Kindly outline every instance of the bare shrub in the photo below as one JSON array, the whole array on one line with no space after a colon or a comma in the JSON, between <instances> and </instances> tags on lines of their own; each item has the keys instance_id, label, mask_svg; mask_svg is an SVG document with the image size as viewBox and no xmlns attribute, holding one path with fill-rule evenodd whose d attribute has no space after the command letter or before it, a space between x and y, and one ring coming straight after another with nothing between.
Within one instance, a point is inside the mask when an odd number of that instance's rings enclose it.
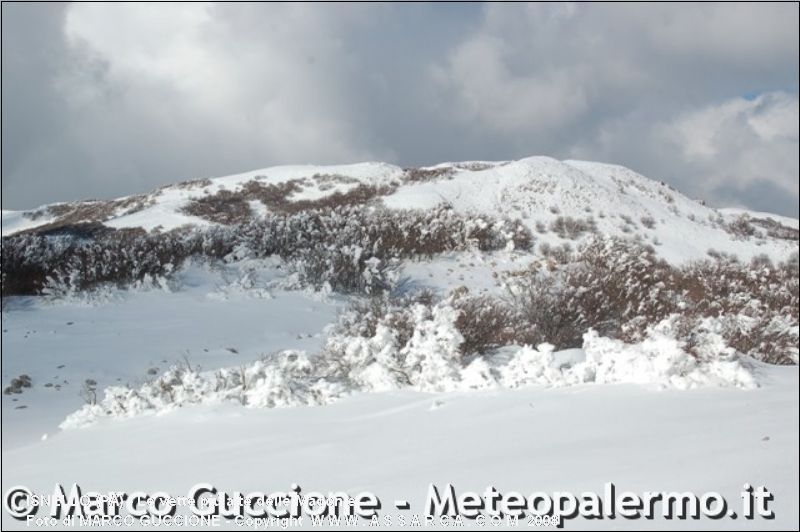
<instances>
[{"instance_id":1,"label":"bare shrub","mask_svg":"<svg viewBox=\"0 0 800 532\"><path fill-rule=\"evenodd\" d=\"M17 377L12 379L9 384L4 390L3 393L6 395L17 394L21 394L25 388L32 388L32 381L29 375L25 374L22 374Z\"/></svg>"},{"instance_id":2,"label":"bare shrub","mask_svg":"<svg viewBox=\"0 0 800 532\"><path fill-rule=\"evenodd\" d=\"M142 230L115 230L101 226L95 231L62 233L29 233L2 238L2 286L4 295L38 295L49 281L78 291L111 282L121 287L146 277L165 278L191 256L219 259L228 256L237 248L239 256L249 255L257 258L276 255L284 259L308 284L320 287L328 283L336 290L361 292L384 289L389 286L398 259L429 256L448 251L473 249L490 250L507 248L530 249L533 243L530 233L521 222L462 215L446 208L423 211L402 211L343 206L286 214L269 214L261 219L225 226L181 229L160 234L147 233Z\"/></svg>"},{"instance_id":3,"label":"bare shrub","mask_svg":"<svg viewBox=\"0 0 800 532\"><path fill-rule=\"evenodd\" d=\"M190 190L194 189L207 187L213 184L210 178L200 178L199 179L189 180L181 182L173 186L176 188L184 190ZM171 188L169 186L162 188Z\"/></svg>"},{"instance_id":4,"label":"bare shrub","mask_svg":"<svg viewBox=\"0 0 800 532\"><path fill-rule=\"evenodd\" d=\"M95 200L56 204L47 206L44 210L38 211L33 219L37 219L46 214L54 218L52 222L30 229L21 231L17 234L53 231L88 224L96 224L107 220L115 216L131 214L142 210L146 207L152 205L159 193L136 195L109 201Z\"/></svg>"},{"instance_id":5,"label":"bare shrub","mask_svg":"<svg viewBox=\"0 0 800 532\"><path fill-rule=\"evenodd\" d=\"M87 404L91 405L95 405L97 402L97 382L93 379L86 379L83 384L79 394L84 400Z\"/></svg>"},{"instance_id":6,"label":"bare shrub","mask_svg":"<svg viewBox=\"0 0 800 532\"><path fill-rule=\"evenodd\" d=\"M651 248L622 239L593 239L582 247L566 261L564 266L550 274L532 270L514 279L511 284L511 294L529 329L535 332L537 341L546 341L562 348L579 346L584 332L591 327L603 335L633 341L643 336L647 326L658 322L676 309L676 299L670 287L674 284L673 273L669 265L657 258Z\"/></svg>"},{"instance_id":7,"label":"bare shrub","mask_svg":"<svg viewBox=\"0 0 800 532\"><path fill-rule=\"evenodd\" d=\"M357 184L360 182L357 178L340 174L323 174L317 173L312 176L312 180L313 180L319 184L329 184L333 185L338 184Z\"/></svg>"},{"instance_id":8,"label":"bare shrub","mask_svg":"<svg viewBox=\"0 0 800 532\"><path fill-rule=\"evenodd\" d=\"M567 264L573 260L572 253L572 246L568 243L563 243L559 245L553 246L545 242L539 245L539 252L543 257L550 258L558 264L564 265Z\"/></svg>"},{"instance_id":9,"label":"bare shrub","mask_svg":"<svg viewBox=\"0 0 800 532\"><path fill-rule=\"evenodd\" d=\"M760 218L751 218L748 223L763 228L769 237L778 239L796 241L800 238L800 231L796 228L790 227L782 224L771 218L762 219Z\"/></svg>"},{"instance_id":10,"label":"bare shrub","mask_svg":"<svg viewBox=\"0 0 800 532\"><path fill-rule=\"evenodd\" d=\"M455 173L454 168L449 166L441 166L443 167L427 168L408 168L404 169L404 180L411 183L432 181L442 179L448 179L453 177Z\"/></svg>"},{"instance_id":11,"label":"bare shrub","mask_svg":"<svg viewBox=\"0 0 800 532\"><path fill-rule=\"evenodd\" d=\"M267 184L252 180L242 185L241 189L236 191L221 190L215 194L190 201L183 211L189 214L198 216L213 222L228 224L245 222L250 216L248 201L259 201L272 213L290 214L319 209L332 209L340 207L366 204L378 197L390 194L395 188L390 186L380 186L360 184L344 192L337 191L316 200L292 200L291 196L301 191L305 180L296 179L274 184ZM313 178L318 180L322 185L334 182L352 182L352 177L316 174Z\"/></svg>"},{"instance_id":12,"label":"bare shrub","mask_svg":"<svg viewBox=\"0 0 800 532\"><path fill-rule=\"evenodd\" d=\"M193 200L183 209L185 213L205 219L213 222L227 225L243 223L249 219L252 215L250 206L241 194L237 194L226 190L221 190L217 194Z\"/></svg>"},{"instance_id":13,"label":"bare shrub","mask_svg":"<svg viewBox=\"0 0 800 532\"><path fill-rule=\"evenodd\" d=\"M482 171L490 169L496 166L494 163L487 163L476 161L471 162L466 162L458 163L454 164L455 167L464 170L473 171Z\"/></svg>"},{"instance_id":14,"label":"bare shrub","mask_svg":"<svg viewBox=\"0 0 800 532\"><path fill-rule=\"evenodd\" d=\"M646 327L663 319L676 309L676 299L671 288L675 281L672 268L656 256L653 248L619 239L598 239L591 241L580 250L576 267L566 269L563 281L567 290L574 294L572 300L579 309L583 321L603 335L631 340L637 340L643 337Z\"/></svg>"},{"instance_id":15,"label":"bare shrub","mask_svg":"<svg viewBox=\"0 0 800 532\"><path fill-rule=\"evenodd\" d=\"M550 230L557 234L561 238L574 240L586 233L594 233L598 230L592 217L584 219L578 219L568 216L560 216L550 223Z\"/></svg>"},{"instance_id":16,"label":"bare shrub","mask_svg":"<svg viewBox=\"0 0 800 532\"><path fill-rule=\"evenodd\" d=\"M722 223L725 230L736 238L743 239L749 238L756 234L756 229L751 223L750 217L746 215L741 215L732 221L727 223Z\"/></svg>"},{"instance_id":17,"label":"bare shrub","mask_svg":"<svg viewBox=\"0 0 800 532\"><path fill-rule=\"evenodd\" d=\"M761 314L751 323L744 325L737 320L729 319L725 332L726 343L741 353L747 354L767 363L781 365L792 365L797 363L798 351L798 336L792 332L785 321L779 318Z\"/></svg>"},{"instance_id":18,"label":"bare shrub","mask_svg":"<svg viewBox=\"0 0 800 532\"><path fill-rule=\"evenodd\" d=\"M761 259L746 264L721 258L704 261L678 268L658 259L651 248L641 244L616 238L593 238L572 255L572 261L553 270L544 269L535 261L527 269L506 274L508 296L471 295L466 288L454 290L445 301L459 311L455 326L464 339L459 349L463 356L490 355L500 346L550 343L561 349L581 346L584 334L590 327L602 335L630 342L643 341L652 325L671 322L672 332L689 352L696 352L696 338L706 335L709 325L720 335L726 346L769 363L784 364L796 363L798 355L798 265L796 260L777 265ZM340 320L350 334L373 338L379 323L388 326L399 348L404 347L414 333L414 306L420 304L429 310L439 302L430 292L420 297L390 298L386 296L365 300L349 320Z\"/></svg>"},{"instance_id":19,"label":"bare shrub","mask_svg":"<svg viewBox=\"0 0 800 532\"><path fill-rule=\"evenodd\" d=\"M796 363L798 350L798 268L790 261L777 265L758 257L748 265L723 256L712 261L704 261L685 267L682 272L685 285L687 305L693 314L700 317L710 316L721 320L724 325L722 334L728 344L743 353L768 362L784 364Z\"/></svg>"},{"instance_id":20,"label":"bare shrub","mask_svg":"<svg viewBox=\"0 0 800 532\"><path fill-rule=\"evenodd\" d=\"M537 345L544 342L550 343L561 349L565 348L580 347L586 327L579 310L572 303L572 295L560 283L558 277L535 270L530 270L517 279L510 293L510 299L515 310L517 319L515 330L515 343L520 344Z\"/></svg>"},{"instance_id":21,"label":"bare shrub","mask_svg":"<svg viewBox=\"0 0 800 532\"><path fill-rule=\"evenodd\" d=\"M294 179L275 184L267 184L254 180L249 181L242 186L240 193L249 200L255 200L259 201L269 209L278 212L285 212L284 205L290 203L288 199L290 195L301 190L302 181L298 179Z\"/></svg>"},{"instance_id":22,"label":"bare shrub","mask_svg":"<svg viewBox=\"0 0 800 532\"><path fill-rule=\"evenodd\" d=\"M643 226L648 229L652 229L656 226L656 221L653 217L648 215L649 216L644 216L640 218L640 221Z\"/></svg>"},{"instance_id":23,"label":"bare shrub","mask_svg":"<svg viewBox=\"0 0 800 532\"><path fill-rule=\"evenodd\" d=\"M468 296L459 298L454 301L454 307L460 311L459 315L456 321L456 327L462 335L464 339L460 347L461 352L466 355L475 354L486 354L499 347L513 343L516 339L515 326L517 322L514 310L504 302L496 298L488 296Z\"/></svg>"},{"instance_id":24,"label":"bare shrub","mask_svg":"<svg viewBox=\"0 0 800 532\"><path fill-rule=\"evenodd\" d=\"M356 205L363 205L381 196L389 195L395 188L388 186L378 186L361 184L345 192L341 192L337 191L332 194L316 200L305 200L291 201L282 205L283 212L289 213L315 209L328 209Z\"/></svg>"}]
</instances>

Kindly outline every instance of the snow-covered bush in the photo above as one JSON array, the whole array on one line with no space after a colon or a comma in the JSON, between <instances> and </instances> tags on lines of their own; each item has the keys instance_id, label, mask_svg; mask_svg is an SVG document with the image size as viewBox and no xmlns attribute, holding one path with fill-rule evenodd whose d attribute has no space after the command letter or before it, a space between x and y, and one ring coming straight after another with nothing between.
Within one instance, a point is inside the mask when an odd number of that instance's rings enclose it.
<instances>
[{"instance_id":1,"label":"snow-covered bush","mask_svg":"<svg viewBox=\"0 0 800 532\"><path fill-rule=\"evenodd\" d=\"M632 341L640 340L648 327L658 322L678 310L679 301L674 289L677 273L670 265L657 257L653 249L631 241L613 238L595 238L581 248L577 265L563 269L565 273L564 283L569 293L569 304L579 309L582 333L589 328L595 329L602 335L622 338Z\"/></svg>"},{"instance_id":2,"label":"snow-covered bush","mask_svg":"<svg viewBox=\"0 0 800 532\"><path fill-rule=\"evenodd\" d=\"M166 276L190 257L231 260L280 256L296 271L303 282L318 287L327 286L343 292L373 293L389 286L398 260L432 256L442 252L462 250L530 249L531 239L529 232L521 223L456 213L444 207L426 211L396 211L363 206L344 206L287 213L270 213L261 218L234 225L179 229L165 233L103 228L87 237L77 229L71 234L41 234L33 232L2 238L2 280L4 295L39 294L46 285L82 290L106 283L124 286L148 277L155 278ZM220 216L232 213L223 209Z\"/></svg>"},{"instance_id":3,"label":"snow-covered bush","mask_svg":"<svg viewBox=\"0 0 800 532\"><path fill-rule=\"evenodd\" d=\"M791 364L798 362L798 316L800 309L798 292L800 288L797 264L792 262L776 265L758 259L748 264L743 264L729 258L723 257L717 260L698 263L684 269L683 274L690 311L688 316L713 317L720 324L721 332L727 343L738 351L770 363Z\"/></svg>"},{"instance_id":4,"label":"snow-covered bush","mask_svg":"<svg viewBox=\"0 0 800 532\"><path fill-rule=\"evenodd\" d=\"M507 283L517 318L516 337L523 343L551 342L560 349L580 346L583 335L590 327L603 336L632 343L641 342L652 326L675 314L680 314L682 320L676 325L691 352L694 334L707 323L706 318L714 318L725 343L739 352L770 363L789 364L798 362L798 269L796 263L774 265L761 259L745 264L723 255L682 267L674 267L659 259L652 249L635 242L599 236L589 241L574 253L566 264L553 268L532 267L508 276Z\"/></svg>"},{"instance_id":5,"label":"snow-covered bush","mask_svg":"<svg viewBox=\"0 0 800 532\"><path fill-rule=\"evenodd\" d=\"M467 295L453 299L453 305L458 311L456 326L464 339L459 349L465 354L485 354L503 346L514 343L527 343L520 341L519 320L516 310L506 301L500 298L483 295L473 296Z\"/></svg>"},{"instance_id":6,"label":"snow-covered bush","mask_svg":"<svg viewBox=\"0 0 800 532\"><path fill-rule=\"evenodd\" d=\"M747 215L740 215L735 219L727 223L723 223L723 228L736 238L739 239L746 239L756 235L756 229L750 222L750 217Z\"/></svg>"},{"instance_id":7,"label":"snow-covered bush","mask_svg":"<svg viewBox=\"0 0 800 532\"><path fill-rule=\"evenodd\" d=\"M551 343L561 349L579 346L583 334L588 327L583 318L580 310L574 301L574 293L564 282L559 275L541 271L537 268L532 268L509 278L507 284L515 319L515 343L535 345L543 343Z\"/></svg>"},{"instance_id":8,"label":"snow-covered bush","mask_svg":"<svg viewBox=\"0 0 800 532\"><path fill-rule=\"evenodd\" d=\"M284 351L246 365L230 368L224 368L214 372L203 372L184 363L171 368L156 378L137 387L125 386L113 386L105 389L103 398L98 401L87 401L87 405L69 416L62 424L61 428L73 428L88 425L101 418L127 418L147 414L161 414L189 404L215 404L231 401L248 407L267 408L307 405L326 404L349 392L345 388L315 373L318 368L303 351Z\"/></svg>"},{"instance_id":9,"label":"snow-covered bush","mask_svg":"<svg viewBox=\"0 0 800 532\"><path fill-rule=\"evenodd\" d=\"M456 325L459 311L446 301L435 304L428 304L408 299L393 306L384 299L383 303L375 302L374 310L384 305L386 312L379 316L368 313L346 314L341 321L338 329L328 338L321 358L330 364L330 374L358 389L382 390L410 387L423 391L442 391L452 387L452 383L458 380L458 374L462 361L461 345L463 338ZM353 328L359 315L373 321L364 327Z\"/></svg>"},{"instance_id":10,"label":"snow-covered bush","mask_svg":"<svg viewBox=\"0 0 800 532\"><path fill-rule=\"evenodd\" d=\"M601 336L592 329L584 335L582 349L554 352L552 344L541 344L535 349L526 346L518 350L499 370L501 383L508 387L536 384L540 385L559 386L587 383L631 383L653 385L664 388L686 389L707 386L734 386L744 388L754 388L758 385L747 365L741 361L735 351L726 346L719 336L709 332L702 337L703 353L701 357L687 352L683 342L675 337L672 317L650 328L641 342L631 344Z\"/></svg>"},{"instance_id":11,"label":"snow-covered bush","mask_svg":"<svg viewBox=\"0 0 800 532\"><path fill-rule=\"evenodd\" d=\"M75 292L106 283L125 285L149 279L157 279L170 275L176 266L195 253L198 243L196 239L186 238L177 233L165 238L135 230L111 230L91 238L85 238L68 235L47 235L27 234L3 238L3 291L5 295L41 293L43 289L59 292Z\"/></svg>"},{"instance_id":12,"label":"snow-covered bush","mask_svg":"<svg viewBox=\"0 0 800 532\"><path fill-rule=\"evenodd\" d=\"M159 377L137 388L119 386L107 388L101 400L85 406L69 416L60 426L65 429L87 426L103 418L123 418L147 414L161 414L185 405L230 402L248 407L265 408L326 404L352 393L385 391L405 388L429 392L464 391L502 386L510 388L533 385L556 386L590 383L633 383L666 388L686 389L707 386L729 386L751 388L757 385L747 362L740 359L736 351L725 344L712 323L697 335L693 353L688 352L684 341L676 337L675 315L649 329L641 342L630 344L601 336L591 329L583 337L583 348L557 352L551 344L540 344L537 348L506 346L492 356L464 356L460 349L464 339L456 326L459 312L448 300L434 304L414 302L405 307L410 319L411 332L394 328L391 311L355 335L348 333L352 326L351 316L330 336L321 352L311 357L298 351L285 351L244 366L203 373L186 365L170 369Z\"/></svg>"},{"instance_id":13,"label":"snow-covered bush","mask_svg":"<svg viewBox=\"0 0 800 532\"><path fill-rule=\"evenodd\" d=\"M585 233L596 233L597 229L596 224L593 218L589 217L585 219L575 218L568 216L558 216L550 225L550 230L557 234L560 238L565 239L576 240Z\"/></svg>"}]
</instances>

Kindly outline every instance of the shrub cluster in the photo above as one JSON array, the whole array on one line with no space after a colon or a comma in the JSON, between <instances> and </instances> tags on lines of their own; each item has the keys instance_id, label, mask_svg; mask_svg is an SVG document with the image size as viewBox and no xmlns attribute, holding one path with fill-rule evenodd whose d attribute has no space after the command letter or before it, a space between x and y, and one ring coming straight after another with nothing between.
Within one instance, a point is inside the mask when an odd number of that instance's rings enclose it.
<instances>
[{"instance_id":1,"label":"shrub cluster","mask_svg":"<svg viewBox=\"0 0 800 532\"><path fill-rule=\"evenodd\" d=\"M102 419L124 418L162 413L187 405L232 402L251 408L271 408L328 404L353 393L412 389L429 392L462 391L534 385L545 386L564 386L585 383L635 383L682 389L715 386L757 387L757 381L750 364L744 361L712 331L699 333L696 345L696 354L689 354L674 336L673 320L666 320L650 329L645 341L633 345L602 337L592 330L584 335L582 352L555 352L551 344L504 349L502 357L463 356L459 347L466 341L456 325L459 314L450 301L434 303L407 297L396 309L403 318L401 329L391 321L395 309L377 320L371 333L352 334L346 325L329 336L322 351L311 355L296 350L273 353L249 364L207 372L187 364L175 366L156 378L149 378L139 386L111 386L100 397L92 385L90 394L84 395L87 404L67 417L59 427L67 429L89 426Z\"/></svg>"},{"instance_id":2,"label":"shrub cluster","mask_svg":"<svg viewBox=\"0 0 800 532\"><path fill-rule=\"evenodd\" d=\"M746 214L741 214L731 221L727 222L721 217L715 222L737 239L762 238L768 237L777 239L798 241L800 233L798 229L784 225L772 218L753 218Z\"/></svg>"},{"instance_id":3,"label":"shrub cluster","mask_svg":"<svg viewBox=\"0 0 800 532\"><path fill-rule=\"evenodd\" d=\"M312 200L305 199L293 200L292 196L301 192L304 186L309 186L316 183L319 188L328 190L335 184L352 184L352 179L345 176L315 174L312 178L294 179L275 184L252 180L246 183L239 189L234 191L223 189L214 194L191 200L182 210L187 214L205 219L217 223L232 225L247 223L252 216L249 201L261 202L270 212L282 214L293 214L308 210L332 209L348 206L363 205L378 197L390 194L394 189L391 185L381 186L359 184L345 191L336 191L321 198Z\"/></svg>"},{"instance_id":4,"label":"shrub cluster","mask_svg":"<svg viewBox=\"0 0 800 532\"><path fill-rule=\"evenodd\" d=\"M472 295L463 287L451 293L444 302L458 314L453 323L460 338L458 350L466 360L479 355L490 355L502 346L551 344L560 349L581 347L589 329L601 336L636 345L649 336L656 325L667 323L672 335L689 353L699 356L702 347L700 340L716 334L725 347L769 363L784 364L798 363L798 270L796 261L775 266L761 259L748 264L722 257L677 267L660 260L650 248L634 242L612 238L596 238L573 253L568 263L550 270L535 262L530 268L507 275L508 294L504 296ZM415 318L422 306L429 315L441 302L428 291L417 295L391 299L385 295L357 302L339 322L339 334L349 337L375 338L381 327L390 330L396 348L402 351L415 335Z\"/></svg>"},{"instance_id":5,"label":"shrub cluster","mask_svg":"<svg viewBox=\"0 0 800 532\"><path fill-rule=\"evenodd\" d=\"M594 219L590 217L585 219L575 218L568 216L558 216L550 225L550 230L557 234L561 238L574 240L586 233L597 233L597 228Z\"/></svg>"},{"instance_id":6,"label":"shrub cluster","mask_svg":"<svg viewBox=\"0 0 800 532\"><path fill-rule=\"evenodd\" d=\"M592 328L601 335L633 343L643 340L649 327L673 315L678 315L679 336L691 351L693 340L712 320L726 344L740 352L771 363L786 364L796 363L798 354L798 269L796 260L775 266L763 258L749 263L742 263L724 255L678 267L670 265L657 257L651 248L635 242L613 238L594 238L577 250L565 264L551 271L536 266L509 276L508 283L518 343L550 342L561 348L578 347L587 329Z\"/></svg>"},{"instance_id":7,"label":"shrub cluster","mask_svg":"<svg viewBox=\"0 0 800 532\"><path fill-rule=\"evenodd\" d=\"M443 179L449 179L453 177L455 173L455 168L448 166L440 166L442 167L426 168L405 168L403 177L405 182L415 183L433 181Z\"/></svg>"},{"instance_id":8,"label":"shrub cluster","mask_svg":"<svg viewBox=\"0 0 800 532\"><path fill-rule=\"evenodd\" d=\"M372 293L387 288L391 273L399 260L465 249L493 250L507 248L530 249L531 235L521 223L460 214L444 207L427 211L398 211L365 207L340 206L285 214L272 214L240 224L176 230L166 233L148 233L141 230L101 230L87 233L81 225L71 231L54 234L29 233L2 238L2 286L4 295L38 295L48 284L65 285L74 290L91 288L101 283L114 283L121 286L150 277L167 276L191 256L232 260L251 257L279 256L291 265L304 283L318 287L325 285L342 292Z\"/></svg>"},{"instance_id":9,"label":"shrub cluster","mask_svg":"<svg viewBox=\"0 0 800 532\"><path fill-rule=\"evenodd\" d=\"M9 385L3 389L3 393L6 395L17 394L21 394L24 388L32 388L32 381L30 377L26 373L12 379Z\"/></svg>"}]
</instances>

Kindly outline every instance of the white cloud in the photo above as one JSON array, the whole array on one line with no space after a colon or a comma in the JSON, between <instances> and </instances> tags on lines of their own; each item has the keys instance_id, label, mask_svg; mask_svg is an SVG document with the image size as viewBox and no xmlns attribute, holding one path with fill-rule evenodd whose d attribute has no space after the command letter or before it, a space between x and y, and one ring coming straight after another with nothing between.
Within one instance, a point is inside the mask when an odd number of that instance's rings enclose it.
<instances>
[{"instance_id":1,"label":"white cloud","mask_svg":"<svg viewBox=\"0 0 800 532\"><path fill-rule=\"evenodd\" d=\"M212 3L78 3L74 4L12 4L4 6L3 29L4 136L3 167L5 195L16 208L42 202L131 193L181 179L230 173L273 164L314 162L319 164L375 159L410 165L462 159L510 159L536 154L617 162L715 203L735 202L772 208L764 198L766 185L783 213L797 213L798 8L796 4L610 4L364 5ZM739 96L768 93L751 101Z\"/></svg>"},{"instance_id":2,"label":"white cloud","mask_svg":"<svg viewBox=\"0 0 800 532\"><path fill-rule=\"evenodd\" d=\"M759 5L752 3L708 3L694 6L689 9L672 9L666 5L657 8L661 13L657 24L649 24L650 39L654 46L669 55L680 54L694 61L701 57L730 64L762 65L766 63L781 64L796 57L798 52L798 4L781 6L773 4Z\"/></svg>"},{"instance_id":3,"label":"white cloud","mask_svg":"<svg viewBox=\"0 0 800 532\"><path fill-rule=\"evenodd\" d=\"M612 111L617 114L655 103L665 109L707 91L707 86L724 86L732 76L752 80L753 73L762 76L753 85L769 82L764 66L778 64L785 68L788 62L797 73L798 26L797 7L717 4L692 6L551 4L514 5L492 4L485 7L482 23L430 70L434 82L441 92L440 99L452 116L491 130L513 132L569 127L595 114Z\"/></svg>"},{"instance_id":4,"label":"white cloud","mask_svg":"<svg viewBox=\"0 0 800 532\"><path fill-rule=\"evenodd\" d=\"M628 165L651 177L671 181L691 195L727 202L733 197L751 194L756 183L769 183L791 194L798 195L797 93L771 92L750 100L730 96L756 92L765 85L773 91L797 85L798 29L797 6L741 4L675 5L540 4L517 6L494 4L485 7L482 23L431 69L444 115L520 150L557 156L602 160Z\"/></svg>"},{"instance_id":5,"label":"white cloud","mask_svg":"<svg viewBox=\"0 0 800 532\"><path fill-rule=\"evenodd\" d=\"M177 134L185 127L187 136L199 131L220 140L231 139L226 149L238 154L260 152L263 163L315 160L338 162L375 158L361 145L352 120L347 81L356 68L341 45L341 36L352 22L343 12L321 16L317 9L302 5L276 5L266 11L212 4L71 4L67 13L65 32L72 46L87 48L107 65L104 81L107 90L115 94L114 111L125 117L127 126L147 127L145 119ZM66 81L71 93L85 96L72 102L90 112L103 100L99 95L87 100L98 80L78 77ZM253 23L247 16L257 17L262 24L243 30ZM81 82L90 85L84 91Z\"/></svg>"},{"instance_id":6,"label":"white cloud","mask_svg":"<svg viewBox=\"0 0 800 532\"><path fill-rule=\"evenodd\" d=\"M695 167L695 171L702 175L707 189L729 184L744 186L753 181L767 181L794 195L798 195L798 149L798 126L800 119L798 96L781 92L774 92L761 95L752 100L737 98L686 113L666 123L657 126L656 131L667 143L676 147L685 162Z\"/></svg>"},{"instance_id":7,"label":"white cloud","mask_svg":"<svg viewBox=\"0 0 800 532\"><path fill-rule=\"evenodd\" d=\"M534 123L538 127L561 126L585 111L587 104L579 69L572 71L567 68L523 76L514 76L503 57L504 42L489 35L479 35L463 44L451 54L445 67L433 67L432 76L440 88L449 95L441 101L449 101L456 120L469 122L473 121L497 131L510 131L530 129Z\"/></svg>"}]
</instances>

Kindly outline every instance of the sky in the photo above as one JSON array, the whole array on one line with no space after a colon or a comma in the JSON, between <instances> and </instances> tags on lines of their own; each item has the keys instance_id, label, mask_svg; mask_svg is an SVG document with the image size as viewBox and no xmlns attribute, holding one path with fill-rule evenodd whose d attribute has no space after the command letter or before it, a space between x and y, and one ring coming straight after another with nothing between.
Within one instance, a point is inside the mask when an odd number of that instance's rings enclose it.
<instances>
[{"instance_id":1,"label":"sky","mask_svg":"<svg viewBox=\"0 0 800 532\"><path fill-rule=\"evenodd\" d=\"M166 183L230 174L281 164L333 164L377 160L410 167L459 160L506 160L538 155L622 164L716 206L738 206L798 217L798 4L367 4L269 4L3 3L2 10L2 209L26 209L50 202L113 197L147 191Z\"/></svg>"}]
</instances>

